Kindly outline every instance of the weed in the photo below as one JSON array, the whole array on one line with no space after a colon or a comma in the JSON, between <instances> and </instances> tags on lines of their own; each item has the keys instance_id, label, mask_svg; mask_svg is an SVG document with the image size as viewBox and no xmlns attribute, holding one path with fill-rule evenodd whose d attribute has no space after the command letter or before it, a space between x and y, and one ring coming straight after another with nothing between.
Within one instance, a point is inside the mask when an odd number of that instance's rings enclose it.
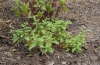
<instances>
[{"instance_id":1,"label":"weed","mask_svg":"<svg viewBox=\"0 0 100 65\"><path fill-rule=\"evenodd\" d=\"M52 53L54 49L52 47L53 44L59 44L65 41L63 40L68 37L69 37L69 34L66 30L66 26L69 26L67 25L71 23L68 21L66 22L62 20L57 19L53 19L55 20L51 22L49 19L50 18L47 18L43 20L40 22L34 17L34 20L33 25L35 25L35 27L33 30L29 25L28 27L28 22L26 22L20 26L23 28L11 31L11 33L15 33L13 34L13 38L14 42L21 43L23 41L27 42L25 44L25 46L28 46L30 51L32 49L35 47L38 47L41 51L47 53L45 52L49 52Z\"/></svg>"},{"instance_id":2,"label":"weed","mask_svg":"<svg viewBox=\"0 0 100 65\"><path fill-rule=\"evenodd\" d=\"M30 50L37 47L38 48L39 48L41 52L45 53L50 52L48 53L53 53L54 49L53 47L54 43L56 45L60 45L68 51L76 52L80 52L81 50L81 48L85 40L84 33L84 31L80 32L78 35L74 36L69 35L72 34L66 30L69 24L71 24L71 22L69 21L60 20L57 18L55 17L59 14L60 10L67 11L67 7L65 5L66 0L60 0L56 2L57 1L51 0L31 0L25 1L27 0L20 1L22 0L16 0L15 8L14 9L15 13L19 16L26 16L26 18L32 19L32 26L30 26L28 22L24 22L24 24L21 24L21 28L16 30L11 30L10 34L11 32L13 35L13 41L16 43L21 43L23 40L25 43L25 47L26 45L29 49ZM33 26L35 27L32 27Z\"/></svg>"},{"instance_id":3,"label":"weed","mask_svg":"<svg viewBox=\"0 0 100 65\"><path fill-rule=\"evenodd\" d=\"M83 44L85 41L84 29L80 32L79 33L79 34L70 38L70 40L67 39L65 42L67 42L63 44L63 49L64 47L67 51L71 51L72 53L77 52L81 52L82 51L81 46L82 48Z\"/></svg>"}]
</instances>

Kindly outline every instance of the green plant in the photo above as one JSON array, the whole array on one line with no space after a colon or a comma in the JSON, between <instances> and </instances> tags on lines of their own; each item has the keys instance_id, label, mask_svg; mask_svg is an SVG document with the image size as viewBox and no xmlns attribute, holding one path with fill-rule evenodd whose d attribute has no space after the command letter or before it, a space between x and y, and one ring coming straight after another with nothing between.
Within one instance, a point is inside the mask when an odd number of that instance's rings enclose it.
<instances>
[{"instance_id":1,"label":"green plant","mask_svg":"<svg viewBox=\"0 0 100 65\"><path fill-rule=\"evenodd\" d=\"M79 34L70 38L70 40L66 40L66 43L63 44L63 46L67 51L71 51L72 53L77 52L81 52L82 51L81 46L82 48L83 44L85 41L84 28Z\"/></svg>"},{"instance_id":2,"label":"green plant","mask_svg":"<svg viewBox=\"0 0 100 65\"><path fill-rule=\"evenodd\" d=\"M47 18L43 20L41 21L43 22L39 22L34 16L34 21L33 25L36 27L33 29L29 26L28 27L28 23L26 22L20 26L23 28L11 31L12 34L13 32L13 38L14 42L21 43L23 41L25 41L25 46L28 46L30 51L32 49L35 47L38 47L41 51L45 53L48 52L52 53L53 51L52 45L54 44L58 44L64 42L64 39L69 37L69 33L65 30L69 23L70 25L70 22L66 21L68 22L66 22L62 20L54 19L51 23L50 20L51 19Z\"/></svg>"},{"instance_id":3,"label":"green plant","mask_svg":"<svg viewBox=\"0 0 100 65\"><path fill-rule=\"evenodd\" d=\"M29 49L30 50L37 47L41 52L46 53L48 52L51 53L54 51L53 45L55 44L56 45L60 45L68 51L76 52L80 52L81 50L81 48L85 40L84 33L84 31L80 32L79 34L75 36L71 36L71 33L66 30L69 24L71 24L71 22L69 21L60 20L57 18L56 17L60 11L59 9L66 11L67 9L65 5L66 0L59 0L58 2L49 0L31 0L25 1L27 0L20 1L22 0L16 0L16 5L14 9L15 13L19 16L26 16L26 18L32 19L31 27L29 24L29 22L23 22L25 23L21 24L21 28L16 30L11 30L10 34L11 32L13 35L13 41L16 43L22 43L20 42L24 41L26 47L27 46ZM58 3L60 4L57 4Z\"/></svg>"},{"instance_id":4,"label":"green plant","mask_svg":"<svg viewBox=\"0 0 100 65\"><path fill-rule=\"evenodd\" d=\"M26 3L21 4L21 0L17 0L15 1L16 3L15 2L14 12L15 12L17 16L25 16L29 11L29 3L26 4Z\"/></svg>"},{"instance_id":5,"label":"green plant","mask_svg":"<svg viewBox=\"0 0 100 65\"><path fill-rule=\"evenodd\" d=\"M14 42L21 43L23 41L25 41L25 46L28 46L30 51L32 49L35 47L38 47L43 53L47 53L48 52L52 53L54 49L52 47L53 44L63 45L64 48L68 50L73 52L77 52L81 51L81 48L85 40L84 37L84 33L82 32L80 32L77 36L73 37L71 37L69 32L65 30L67 29L66 28L70 22L68 21L65 22L65 21L57 19L53 19L53 20L51 23L50 20L51 19L47 18L44 20L41 21L43 22L38 22L40 21L35 18L37 17L34 17L34 21L33 25L36 27L33 29L29 26L28 27L28 22L26 22L20 26L23 26L21 27L23 28L11 31L12 34L13 32L13 38Z\"/></svg>"},{"instance_id":6,"label":"green plant","mask_svg":"<svg viewBox=\"0 0 100 65\"><path fill-rule=\"evenodd\" d=\"M26 0L28 1L24 0L16 0L15 3L16 3L14 8L14 12L19 16L26 16L30 13L28 12L31 12L31 15L37 15L37 19L38 17L43 19L47 18L45 17L52 18L52 15L54 17L55 15L55 18L58 14L58 12L59 14L61 10L66 11L68 10L65 4L66 0L55 1L53 0Z\"/></svg>"}]
</instances>

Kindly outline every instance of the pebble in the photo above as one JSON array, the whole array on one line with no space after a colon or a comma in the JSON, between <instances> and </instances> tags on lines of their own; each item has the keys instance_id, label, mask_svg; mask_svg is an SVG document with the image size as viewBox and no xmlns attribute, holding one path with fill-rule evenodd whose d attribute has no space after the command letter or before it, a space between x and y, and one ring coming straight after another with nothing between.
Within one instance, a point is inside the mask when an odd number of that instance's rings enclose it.
<instances>
[{"instance_id":1,"label":"pebble","mask_svg":"<svg viewBox=\"0 0 100 65\"><path fill-rule=\"evenodd\" d=\"M99 58L96 56L90 56L90 60L95 61Z\"/></svg>"},{"instance_id":2,"label":"pebble","mask_svg":"<svg viewBox=\"0 0 100 65\"><path fill-rule=\"evenodd\" d=\"M63 63L61 64L66 65L66 62L64 61L61 62Z\"/></svg>"}]
</instances>

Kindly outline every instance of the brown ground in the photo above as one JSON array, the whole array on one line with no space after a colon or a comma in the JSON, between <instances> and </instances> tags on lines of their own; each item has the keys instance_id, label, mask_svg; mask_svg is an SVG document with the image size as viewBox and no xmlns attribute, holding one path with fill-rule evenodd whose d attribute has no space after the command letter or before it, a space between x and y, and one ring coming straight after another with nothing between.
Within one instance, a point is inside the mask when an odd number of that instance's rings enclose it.
<instances>
[{"instance_id":1,"label":"brown ground","mask_svg":"<svg viewBox=\"0 0 100 65\"><path fill-rule=\"evenodd\" d=\"M76 33L80 31L82 25L83 27L83 24L86 28L86 43L85 43L83 48L83 52L82 52L78 54L72 54L68 52L63 51L65 50L58 49L53 53L55 54L49 55L51 54L45 55L41 55L41 54L38 50L34 49L34 50L29 52L27 49L28 48L23 47L23 45L16 45L12 43L11 36L9 33L9 30L12 28L17 28L18 26L22 21L16 17L14 13L12 12L13 4L7 0L0 0L0 65L100 65L100 0L76 0L76 2L71 2L67 3L69 10L67 14L68 15L62 15L58 17L61 17L63 19L68 19L72 21L73 23L73 24L69 26L69 30L74 33ZM4 2L1 2L2 1Z\"/></svg>"}]
</instances>

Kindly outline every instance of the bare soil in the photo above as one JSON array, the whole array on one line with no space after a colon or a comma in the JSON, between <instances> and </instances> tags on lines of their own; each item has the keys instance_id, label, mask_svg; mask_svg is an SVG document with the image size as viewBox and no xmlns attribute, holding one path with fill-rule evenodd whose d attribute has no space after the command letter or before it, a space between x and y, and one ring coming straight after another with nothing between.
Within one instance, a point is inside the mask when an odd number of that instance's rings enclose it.
<instances>
[{"instance_id":1,"label":"bare soil","mask_svg":"<svg viewBox=\"0 0 100 65\"><path fill-rule=\"evenodd\" d=\"M19 25L23 22L22 18L20 18L16 17L12 10L13 8L13 2L12 2L8 0L0 0L0 65L100 65L100 0L75 0L75 2L73 2L70 0L66 3L69 9L70 10L66 13L68 14L63 14L59 16L58 17L62 19L66 19L71 20L73 24L72 23L69 27L69 32L70 30L73 34L77 34L81 29L81 26L85 26L86 27L86 31L85 33L86 37L86 41L84 45L83 50L81 53L77 53L73 54L69 52L67 52L63 49L56 48L56 50L53 54L49 54L43 55L40 53L38 49L33 49L32 51L28 51L28 49L22 45L13 44L12 39L12 35L9 34L10 29L14 29L19 27Z\"/></svg>"}]
</instances>

